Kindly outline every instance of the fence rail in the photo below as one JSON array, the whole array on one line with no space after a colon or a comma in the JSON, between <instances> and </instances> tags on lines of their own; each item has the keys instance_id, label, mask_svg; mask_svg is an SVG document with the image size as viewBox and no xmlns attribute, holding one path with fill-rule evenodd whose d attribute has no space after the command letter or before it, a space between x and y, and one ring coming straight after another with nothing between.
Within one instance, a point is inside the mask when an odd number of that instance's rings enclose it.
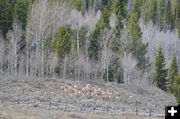
<instances>
[{"instance_id":1,"label":"fence rail","mask_svg":"<svg viewBox=\"0 0 180 119\"><path fill-rule=\"evenodd\" d=\"M125 107L120 107L117 109L113 109L107 106L108 107L99 107L93 106L89 107L85 106L77 106L77 105L66 102L47 102L27 101L23 101L19 100L10 102L10 101L1 100L1 105L5 106L8 105L8 106L11 105L31 105L35 108L46 108L48 110L57 110L69 112L87 112L102 113L115 114L120 115L124 114L140 116L144 116L163 117L165 116L165 110L161 109L149 109L134 107L129 107L131 108Z\"/></svg>"}]
</instances>

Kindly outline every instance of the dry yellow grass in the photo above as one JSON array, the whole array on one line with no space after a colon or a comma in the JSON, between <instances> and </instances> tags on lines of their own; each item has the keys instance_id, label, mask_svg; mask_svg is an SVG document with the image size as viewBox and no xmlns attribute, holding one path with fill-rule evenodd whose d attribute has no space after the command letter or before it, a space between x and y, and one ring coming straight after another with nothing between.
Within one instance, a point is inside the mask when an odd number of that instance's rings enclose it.
<instances>
[{"instance_id":1,"label":"dry yellow grass","mask_svg":"<svg viewBox=\"0 0 180 119\"><path fill-rule=\"evenodd\" d=\"M0 119L163 119L163 117L147 117L143 116L125 115L114 115L104 114L86 113L70 112L52 111L42 110L32 109L28 110L16 109L0 109Z\"/></svg>"}]
</instances>

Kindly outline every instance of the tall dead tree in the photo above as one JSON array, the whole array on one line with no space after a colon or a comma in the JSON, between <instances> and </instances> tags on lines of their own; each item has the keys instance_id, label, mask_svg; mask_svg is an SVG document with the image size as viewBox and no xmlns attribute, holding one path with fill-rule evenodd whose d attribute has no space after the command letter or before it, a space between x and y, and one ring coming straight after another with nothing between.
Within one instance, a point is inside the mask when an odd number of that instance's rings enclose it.
<instances>
[{"instance_id":1,"label":"tall dead tree","mask_svg":"<svg viewBox=\"0 0 180 119\"><path fill-rule=\"evenodd\" d=\"M13 65L12 67L14 68L12 69L14 73L15 76L17 76L18 72L18 52L20 48L19 44L22 39L22 37L23 33L21 24L18 22L14 22L16 23L13 23L12 28L13 29L8 32L8 39L10 40L10 44L9 49L10 58L14 59L10 61L14 62L12 63Z\"/></svg>"},{"instance_id":2,"label":"tall dead tree","mask_svg":"<svg viewBox=\"0 0 180 119\"><path fill-rule=\"evenodd\" d=\"M50 30L51 19L52 20L50 16L51 16L50 5L48 1L49 0L41 0L39 1L35 1L32 6L32 9L29 16L28 21L28 25L27 25L29 30L28 31L33 39L34 40L33 42L35 47L35 51L36 53L35 58L39 58L38 54L39 55L41 56L41 68L38 68L38 64L35 65L35 72L40 71L41 71L40 76L44 77L45 70L44 65L44 43L46 39L47 35L46 33L50 32L51 28ZM27 67L28 65L28 56L27 57ZM28 50L27 51L27 56L28 54L29 56ZM36 75L37 77L37 73L35 73ZM28 39L27 40L28 42Z\"/></svg>"},{"instance_id":3,"label":"tall dead tree","mask_svg":"<svg viewBox=\"0 0 180 119\"><path fill-rule=\"evenodd\" d=\"M103 66L101 66L103 70L102 72L104 72L101 74L105 75L103 74L106 73L106 81L109 82L109 69L110 63L112 59L113 53L110 48L111 42L111 40L112 30L104 29L106 30L103 30L100 37L102 38L101 41L101 45L102 49L101 54L101 65Z\"/></svg>"},{"instance_id":4,"label":"tall dead tree","mask_svg":"<svg viewBox=\"0 0 180 119\"><path fill-rule=\"evenodd\" d=\"M136 76L132 74L136 73L137 69L136 71L137 62L136 59L132 57L132 54L130 54L124 53L124 55L121 62L122 62L123 68L123 78L125 85L127 85L131 83L131 79L132 81L135 77L136 79Z\"/></svg>"}]
</instances>

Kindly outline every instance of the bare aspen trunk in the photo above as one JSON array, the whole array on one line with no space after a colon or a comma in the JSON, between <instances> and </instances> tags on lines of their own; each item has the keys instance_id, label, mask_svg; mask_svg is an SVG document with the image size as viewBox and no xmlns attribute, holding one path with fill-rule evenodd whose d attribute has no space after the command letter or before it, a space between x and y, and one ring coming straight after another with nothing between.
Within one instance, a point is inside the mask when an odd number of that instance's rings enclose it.
<instances>
[{"instance_id":1,"label":"bare aspen trunk","mask_svg":"<svg viewBox=\"0 0 180 119\"><path fill-rule=\"evenodd\" d=\"M41 73L42 77L44 77L44 48L43 39L41 45L42 45L42 49L41 52L42 50L41 63L41 71L42 75Z\"/></svg>"},{"instance_id":2,"label":"bare aspen trunk","mask_svg":"<svg viewBox=\"0 0 180 119\"><path fill-rule=\"evenodd\" d=\"M79 34L78 27L77 30L77 49L78 59L79 61L79 55L80 57L79 53L80 55L80 47ZM80 68L78 64L77 69L77 77L79 80L80 76L79 78L80 72Z\"/></svg>"},{"instance_id":3,"label":"bare aspen trunk","mask_svg":"<svg viewBox=\"0 0 180 119\"><path fill-rule=\"evenodd\" d=\"M65 56L64 60L63 73L63 79L67 78L66 77L66 72L67 60L67 56Z\"/></svg>"},{"instance_id":4,"label":"bare aspen trunk","mask_svg":"<svg viewBox=\"0 0 180 119\"><path fill-rule=\"evenodd\" d=\"M29 50L27 48L26 55L27 55L26 58L27 58L26 61L26 77L29 77Z\"/></svg>"},{"instance_id":5,"label":"bare aspen trunk","mask_svg":"<svg viewBox=\"0 0 180 119\"><path fill-rule=\"evenodd\" d=\"M17 57L18 59L17 54L17 42L15 40L15 52L14 50L15 54L14 52L15 59L14 66L14 71L16 77L17 75L17 59L18 61Z\"/></svg>"},{"instance_id":6,"label":"bare aspen trunk","mask_svg":"<svg viewBox=\"0 0 180 119\"><path fill-rule=\"evenodd\" d=\"M1 80L2 78L3 68L2 70L3 66L3 62L1 57Z\"/></svg>"},{"instance_id":7,"label":"bare aspen trunk","mask_svg":"<svg viewBox=\"0 0 180 119\"><path fill-rule=\"evenodd\" d=\"M10 73L9 72L9 62L7 66L8 75L8 77Z\"/></svg>"},{"instance_id":8,"label":"bare aspen trunk","mask_svg":"<svg viewBox=\"0 0 180 119\"><path fill-rule=\"evenodd\" d=\"M17 56L15 54L15 58L14 71L16 77L17 75Z\"/></svg>"},{"instance_id":9,"label":"bare aspen trunk","mask_svg":"<svg viewBox=\"0 0 180 119\"><path fill-rule=\"evenodd\" d=\"M36 57L35 68L34 67L35 72L34 70L35 74L35 77L37 77L37 75L38 65L37 67L38 63L37 65L38 53L39 49L37 45L35 50L36 54L35 53ZM37 33L35 37L36 37L36 44L38 44L37 39Z\"/></svg>"},{"instance_id":10,"label":"bare aspen trunk","mask_svg":"<svg viewBox=\"0 0 180 119\"><path fill-rule=\"evenodd\" d=\"M107 70L106 74L107 82L108 84L109 81L109 72L108 63L106 68Z\"/></svg>"},{"instance_id":11,"label":"bare aspen trunk","mask_svg":"<svg viewBox=\"0 0 180 119\"><path fill-rule=\"evenodd\" d=\"M80 45L79 36L79 32L77 28L77 51L78 57L79 59L80 49Z\"/></svg>"}]
</instances>

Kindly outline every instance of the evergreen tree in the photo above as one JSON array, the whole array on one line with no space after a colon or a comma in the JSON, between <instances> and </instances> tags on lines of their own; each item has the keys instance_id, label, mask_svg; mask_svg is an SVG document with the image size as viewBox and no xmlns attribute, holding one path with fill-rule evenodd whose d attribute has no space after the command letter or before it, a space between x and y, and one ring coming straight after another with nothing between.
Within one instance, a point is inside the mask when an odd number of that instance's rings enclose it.
<instances>
[{"instance_id":1,"label":"evergreen tree","mask_svg":"<svg viewBox=\"0 0 180 119\"><path fill-rule=\"evenodd\" d=\"M146 23L150 21L152 21L155 25L157 22L158 17L157 8L157 0L151 0L150 3L146 2L144 8L145 6L144 10L145 8L145 21Z\"/></svg>"},{"instance_id":2,"label":"evergreen tree","mask_svg":"<svg viewBox=\"0 0 180 119\"><path fill-rule=\"evenodd\" d=\"M82 0L73 0L71 4L72 8L74 8L78 10L79 11L83 10L82 9Z\"/></svg>"},{"instance_id":3,"label":"evergreen tree","mask_svg":"<svg viewBox=\"0 0 180 119\"><path fill-rule=\"evenodd\" d=\"M60 27L58 31L52 41L53 51L59 54L60 57L62 58L66 57L64 56L69 53L71 48L71 39L70 39L72 34L71 29L68 28L64 26Z\"/></svg>"},{"instance_id":4,"label":"evergreen tree","mask_svg":"<svg viewBox=\"0 0 180 119\"><path fill-rule=\"evenodd\" d=\"M166 12L165 8L166 4L165 5L165 0L159 0L158 3L158 11L159 9L158 14L159 12L158 18L159 18L158 20L158 24L160 28L160 30L163 30L165 25L165 10Z\"/></svg>"},{"instance_id":5,"label":"evergreen tree","mask_svg":"<svg viewBox=\"0 0 180 119\"><path fill-rule=\"evenodd\" d=\"M126 28L128 35L128 44L126 48L127 52L130 53L130 51L133 55L138 61L138 65L137 65L139 68L144 70L146 68L147 64L147 58L146 60L145 55L147 52L147 48L148 44L146 44L142 43L142 34L140 26L138 24L138 15L136 11L132 11L132 13L131 13L128 21L127 30Z\"/></svg>"},{"instance_id":6,"label":"evergreen tree","mask_svg":"<svg viewBox=\"0 0 180 119\"><path fill-rule=\"evenodd\" d=\"M122 48L121 33L124 28L124 23L123 23L126 19L127 21L127 5L128 1L126 0L116 0L113 2L112 9L113 12L116 16L116 18L114 32L114 37L112 38L111 47L112 51L113 51L118 54L122 54L123 50ZM123 70L121 65L119 61L120 60L119 57L114 57L112 61L113 62L110 68L111 70L112 68L112 71L108 73L112 75L111 77L115 79L116 79L117 82L120 83L123 81Z\"/></svg>"},{"instance_id":7,"label":"evergreen tree","mask_svg":"<svg viewBox=\"0 0 180 119\"><path fill-rule=\"evenodd\" d=\"M176 77L173 84L173 93L176 98L178 103L180 103L180 74L177 76Z\"/></svg>"},{"instance_id":8,"label":"evergreen tree","mask_svg":"<svg viewBox=\"0 0 180 119\"><path fill-rule=\"evenodd\" d=\"M168 29L173 30L174 29L174 25L173 12L171 2L172 1L168 0L166 7L166 10L165 15L166 13L165 18L165 28Z\"/></svg>"},{"instance_id":9,"label":"evergreen tree","mask_svg":"<svg viewBox=\"0 0 180 119\"><path fill-rule=\"evenodd\" d=\"M141 0L133 0L133 7L132 12L136 11L136 13L138 17L138 20L140 18L141 14L141 10L143 1Z\"/></svg>"},{"instance_id":10,"label":"evergreen tree","mask_svg":"<svg viewBox=\"0 0 180 119\"><path fill-rule=\"evenodd\" d=\"M167 87L168 91L172 93L173 93L173 90L172 89L175 78L178 74L178 68L176 59L176 55L174 54L172 58L172 62L168 70L168 76L167 74L168 79L167 77L169 83Z\"/></svg>"},{"instance_id":11,"label":"evergreen tree","mask_svg":"<svg viewBox=\"0 0 180 119\"><path fill-rule=\"evenodd\" d=\"M159 47L157 51L154 64L153 71L153 82L156 83L156 84L160 89L165 90L166 90L166 80L167 72L165 68L165 61L163 52L163 48L161 47Z\"/></svg>"},{"instance_id":12,"label":"evergreen tree","mask_svg":"<svg viewBox=\"0 0 180 119\"><path fill-rule=\"evenodd\" d=\"M116 15L117 17L115 29L115 35L116 37L120 37L120 32L124 27L124 25L122 21L127 17L127 0L115 0L113 6L113 11Z\"/></svg>"},{"instance_id":13,"label":"evergreen tree","mask_svg":"<svg viewBox=\"0 0 180 119\"><path fill-rule=\"evenodd\" d=\"M102 12L102 15L99 22L96 24L96 27L91 35L90 41L90 45L88 49L89 53L89 56L91 60L95 60L97 61L99 57L100 43L100 34L103 29L108 28L109 28L109 20L110 14L109 7L107 6L105 6Z\"/></svg>"},{"instance_id":14,"label":"evergreen tree","mask_svg":"<svg viewBox=\"0 0 180 119\"><path fill-rule=\"evenodd\" d=\"M109 6L110 7L112 3L112 0L103 0L101 1L102 7L103 10L105 8L103 7Z\"/></svg>"},{"instance_id":15,"label":"evergreen tree","mask_svg":"<svg viewBox=\"0 0 180 119\"><path fill-rule=\"evenodd\" d=\"M25 29L27 22L27 16L29 8L29 6L31 2L31 0L16 0L16 2L14 6L14 20L19 20L22 24L23 29Z\"/></svg>"},{"instance_id":16,"label":"evergreen tree","mask_svg":"<svg viewBox=\"0 0 180 119\"><path fill-rule=\"evenodd\" d=\"M173 6L174 18L175 26L178 30L179 36L180 38L180 0L173 0Z\"/></svg>"},{"instance_id":17,"label":"evergreen tree","mask_svg":"<svg viewBox=\"0 0 180 119\"><path fill-rule=\"evenodd\" d=\"M0 30L2 30L3 35L5 38L6 33L11 29L13 20L13 1L9 0L0 0Z\"/></svg>"}]
</instances>

